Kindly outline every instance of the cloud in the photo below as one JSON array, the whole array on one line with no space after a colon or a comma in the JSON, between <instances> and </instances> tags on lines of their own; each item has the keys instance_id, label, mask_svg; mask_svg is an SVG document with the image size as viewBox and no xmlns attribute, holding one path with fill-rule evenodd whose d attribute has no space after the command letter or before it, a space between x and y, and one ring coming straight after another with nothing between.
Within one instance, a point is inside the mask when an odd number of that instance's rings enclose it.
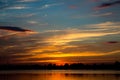
<instances>
[{"instance_id":1,"label":"cloud","mask_svg":"<svg viewBox=\"0 0 120 80\"><path fill-rule=\"evenodd\" d=\"M94 9L102 9L110 7L115 5L120 4L120 1L119 0L112 2L104 3L99 6L98 6Z\"/></svg>"},{"instance_id":2,"label":"cloud","mask_svg":"<svg viewBox=\"0 0 120 80\"><path fill-rule=\"evenodd\" d=\"M0 40L8 40L14 38L16 39L21 37L21 38L29 36L35 34L36 34L38 33L32 30L25 29L18 27L4 26L0 26Z\"/></svg>"},{"instance_id":3,"label":"cloud","mask_svg":"<svg viewBox=\"0 0 120 80\"><path fill-rule=\"evenodd\" d=\"M19 32L28 32L26 31L30 32L28 31L32 32L32 30L23 29L18 27L5 26L0 26L1 31L2 30L6 30Z\"/></svg>"},{"instance_id":4,"label":"cloud","mask_svg":"<svg viewBox=\"0 0 120 80\"><path fill-rule=\"evenodd\" d=\"M82 29L77 28L79 29L73 29L59 30L55 30L51 31L49 29L49 31L44 33L44 34L48 34L50 35L44 39L44 41L55 45L65 45L71 42L76 41L82 42L88 40L98 38L96 39L100 39L106 36L119 35L120 33L119 22L103 22L103 23L88 25L84 26L84 28ZM52 35L49 34L51 34L52 32Z\"/></svg>"},{"instance_id":5,"label":"cloud","mask_svg":"<svg viewBox=\"0 0 120 80\"><path fill-rule=\"evenodd\" d=\"M101 41L102 42L92 43L82 43L74 44L74 43L70 45L76 45L76 47L69 47L61 50L61 52L66 53L80 53L89 52L93 52L99 54L105 55L109 54L109 53L114 51L119 50L120 44L119 46L120 43L114 44L114 43L110 45L105 43Z\"/></svg>"},{"instance_id":6,"label":"cloud","mask_svg":"<svg viewBox=\"0 0 120 80\"><path fill-rule=\"evenodd\" d=\"M112 12L106 12L108 13L96 14L91 15L93 16L100 17L109 16L113 14Z\"/></svg>"},{"instance_id":7,"label":"cloud","mask_svg":"<svg viewBox=\"0 0 120 80\"><path fill-rule=\"evenodd\" d=\"M111 44L115 44L120 42L117 41L109 41L105 43Z\"/></svg>"},{"instance_id":8,"label":"cloud","mask_svg":"<svg viewBox=\"0 0 120 80\"><path fill-rule=\"evenodd\" d=\"M17 10L26 9L31 8L25 5L28 5L23 3L22 5L22 2L33 2L38 0L12 0L14 1L7 0L3 0L5 1L1 1L0 4L0 10L8 9L12 9Z\"/></svg>"},{"instance_id":9,"label":"cloud","mask_svg":"<svg viewBox=\"0 0 120 80\"><path fill-rule=\"evenodd\" d=\"M88 18L101 17L106 17L110 16L110 17L115 14L112 12L107 12L105 13L95 13L84 15L79 15L81 14L76 15L72 15L71 18L73 19L77 19Z\"/></svg>"},{"instance_id":10,"label":"cloud","mask_svg":"<svg viewBox=\"0 0 120 80\"><path fill-rule=\"evenodd\" d=\"M44 43L45 45L43 46L47 45L56 45L60 46L64 45L68 45L72 43L74 43L71 45L82 43L95 43L101 41L118 41L111 37L119 36L120 33L119 22L102 22L104 23L93 24L84 26L84 28L83 29L79 28L68 29L60 30L50 30L42 32L40 32L40 33L36 35L36 38L34 35L33 41L34 39L39 46L39 43L42 47L43 45ZM42 50L37 50L38 52ZM109 38L106 38L107 37ZM119 41L119 38L118 39Z\"/></svg>"},{"instance_id":11,"label":"cloud","mask_svg":"<svg viewBox=\"0 0 120 80\"><path fill-rule=\"evenodd\" d=\"M61 34L53 36L47 39L46 41L56 45L61 45L66 44L73 41L85 41L83 40L96 37L100 37L108 35L117 34L119 33L117 32L90 32L92 33L88 32L84 33L86 32L81 33L83 32L78 33L80 32L76 33L76 32L71 33L73 32L67 33L63 32L66 34Z\"/></svg>"},{"instance_id":12,"label":"cloud","mask_svg":"<svg viewBox=\"0 0 120 80\"><path fill-rule=\"evenodd\" d=\"M39 22L35 21L28 21L28 23L33 24L37 24Z\"/></svg>"},{"instance_id":13,"label":"cloud","mask_svg":"<svg viewBox=\"0 0 120 80\"><path fill-rule=\"evenodd\" d=\"M14 9L18 10L23 9L27 9L31 7L27 7L24 5L15 5L13 6L8 7L5 9Z\"/></svg>"},{"instance_id":14,"label":"cloud","mask_svg":"<svg viewBox=\"0 0 120 80\"><path fill-rule=\"evenodd\" d=\"M45 46L41 48L41 47L38 47L38 48L31 50L29 53L36 54L30 60L32 60L33 59L34 60L35 59L36 61L39 61L39 60L44 62L44 59L46 59L46 60L56 60L57 59L57 60L64 60L64 59L69 59L69 60L66 60L66 62L70 60L70 61L73 60L74 62L78 62L81 61L80 58L83 58L82 60L84 60L84 58L96 58L96 57L104 57L104 56L108 56L107 59L111 59L109 58L110 55L113 55L111 57L115 56L117 54L120 52L119 47L120 47L119 44L116 44L112 46L108 46L108 45L102 43L96 43L95 45L94 43L80 43L75 46L70 46L70 45L62 45L62 46L57 46L57 45L51 46L50 44L49 46ZM76 58L79 58L79 60L78 61L76 61ZM106 58L102 58L102 60L105 60ZM85 60L90 61L88 59ZM99 60L99 59L96 59L96 60ZM102 61L100 60L100 61L98 61L98 62ZM71 57L72 59L70 59ZM84 61L82 61L83 63ZM109 55L109 56L108 56Z\"/></svg>"},{"instance_id":15,"label":"cloud","mask_svg":"<svg viewBox=\"0 0 120 80\"><path fill-rule=\"evenodd\" d=\"M17 2L34 2L39 0L17 0Z\"/></svg>"},{"instance_id":16,"label":"cloud","mask_svg":"<svg viewBox=\"0 0 120 80\"><path fill-rule=\"evenodd\" d=\"M52 4L46 4L40 7L39 9L44 9L54 6L58 6L63 4L65 3L54 3Z\"/></svg>"},{"instance_id":17,"label":"cloud","mask_svg":"<svg viewBox=\"0 0 120 80\"><path fill-rule=\"evenodd\" d=\"M0 52L1 64L2 62L6 63L9 59L9 62L14 63L14 62L19 63L45 63L61 61L68 62L84 62L84 60L88 61L89 62L90 60L94 62L94 60L99 62L106 61L104 60L111 62L108 60L114 61L118 59L119 58L113 59L120 51L119 48L120 46L119 39L117 40L111 40L108 38L107 37L104 41L103 37L108 36L109 36L112 38L114 38L113 34L114 35L118 35L118 37L120 33L119 22L102 22L104 23L93 24L84 26L84 28L78 28L59 30L51 30L40 32L38 33L40 34L36 34L29 36L22 37L24 36L19 37L14 33L19 32L24 34L22 35L26 35L23 33L27 31L27 29L25 29L17 27L17 30L12 27L4 28L0 29L2 31L4 31L4 29L7 33L0 32L0 35L6 34L13 35L8 37L11 37L7 39L4 39L0 38L0 49L2 49ZM12 31L13 32L8 32L8 31ZM103 58L98 58L101 57ZM91 41L92 39L92 43ZM4 55L4 59L3 57Z\"/></svg>"},{"instance_id":18,"label":"cloud","mask_svg":"<svg viewBox=\"0 0 120 80\"><path fill-rule=\"evenodd\" d=\"M91 28L103 29L110 30L110 31L115 30L119 31L120 29L120 22L114 22L108 21L106 22L105 22L97 24L89 25L90 27L91 25Z\"/></svg>"}]
</instances>

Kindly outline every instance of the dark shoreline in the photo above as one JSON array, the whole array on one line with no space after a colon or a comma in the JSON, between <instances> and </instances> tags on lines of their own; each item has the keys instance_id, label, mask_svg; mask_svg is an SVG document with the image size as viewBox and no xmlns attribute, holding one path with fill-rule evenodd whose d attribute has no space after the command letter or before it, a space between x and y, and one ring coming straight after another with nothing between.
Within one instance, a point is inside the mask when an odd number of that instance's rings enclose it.
<instances>
[{"instance_id":1,"label":"dark shoreline","mask_svg":"<svg viewBox=\"0 0 120 80\"><path fill-rule=\"evenodd\" d=\"M57 66L59 65L53 64L42 65L38 64L20 64L16 65L10 64L12 65L8 64L4 65L0 65L0 70L120 70L120 62L114 62L116 63L107 64L103 63L99 64L85 64L79 63L67 64L67 63L63 65Z\"/></svg>"}]
</instances>

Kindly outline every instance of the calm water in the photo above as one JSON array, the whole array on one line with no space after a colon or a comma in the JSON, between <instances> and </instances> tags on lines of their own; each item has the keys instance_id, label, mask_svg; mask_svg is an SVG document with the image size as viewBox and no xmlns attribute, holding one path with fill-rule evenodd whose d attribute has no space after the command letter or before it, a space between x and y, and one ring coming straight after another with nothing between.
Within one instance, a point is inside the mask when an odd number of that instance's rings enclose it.
<instances>
[{"instance_id":1,"label":"calm water","mask_svg":"<svg viewBox=\"0 0 120 80\"><path fill-rule=\"evenodd\" d=\"M31 71L33 70L30 70L26 71L0 71L0 80L120 80L120 71L109 71L103 70L105 71L97 70L40 70L36 71L36 70Z\"/></svg>"}]
</instances>

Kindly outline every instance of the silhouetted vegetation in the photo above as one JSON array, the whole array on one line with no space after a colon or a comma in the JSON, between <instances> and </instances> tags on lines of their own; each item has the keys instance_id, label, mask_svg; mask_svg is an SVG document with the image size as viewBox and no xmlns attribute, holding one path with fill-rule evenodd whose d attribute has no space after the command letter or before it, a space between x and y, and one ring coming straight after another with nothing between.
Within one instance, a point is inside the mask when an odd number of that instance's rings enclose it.
<instances>
[{"instance_id":1,"label":"silhouetted vegetation","mask_svg":"<svg viewBox=\"0 0 120 80\"><path fill-rule=\"evenodd\" d=\"M74 69L72 70L76 69L80 69L85 70L83 69L88 70L90 69L95 70L120 70L120 62L116 61L115 63L111 63L107 64L103 63L99 64L85 64L79 63L67 64L67 63L63 65L59 66L55 64L40 65L38 64L26 64L12 65L8 64L4 65L0 65L0 70L42 70L43 68L43 70L58 69Z\"/></svg>"}]
</instances>

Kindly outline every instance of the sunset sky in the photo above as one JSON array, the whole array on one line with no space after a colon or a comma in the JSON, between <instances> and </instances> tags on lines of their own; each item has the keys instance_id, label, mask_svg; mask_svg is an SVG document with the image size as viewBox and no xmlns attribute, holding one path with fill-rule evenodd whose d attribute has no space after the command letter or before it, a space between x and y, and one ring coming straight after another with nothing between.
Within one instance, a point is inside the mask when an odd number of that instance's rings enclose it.
<instances>
[{"instance_id":1,"label":"sunset sky","mask_svg":"<svg viewBox=\"0 0 120 80\"><path fill-rule=\"evenodd\" d=\"M109 62L120 61L120 0L0 0L0 64L10 64L33 63L39 63L37 64L50 63L60 64L69 63L94 63Z\"/></svg>"}]
</instances>

